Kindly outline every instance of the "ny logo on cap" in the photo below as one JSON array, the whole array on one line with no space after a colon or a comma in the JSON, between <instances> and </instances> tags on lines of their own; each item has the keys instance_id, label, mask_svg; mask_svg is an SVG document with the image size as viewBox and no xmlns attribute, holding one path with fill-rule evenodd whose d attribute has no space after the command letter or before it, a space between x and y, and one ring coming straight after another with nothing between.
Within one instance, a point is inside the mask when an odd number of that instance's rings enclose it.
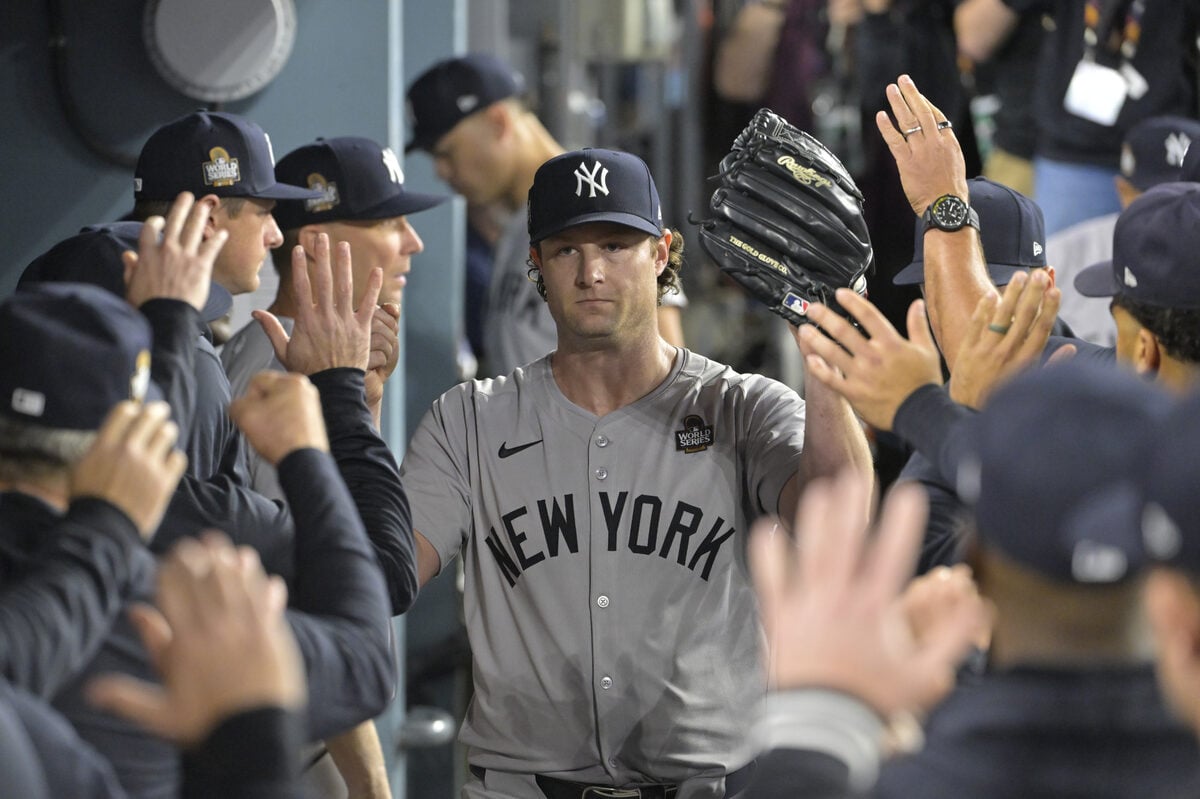
<instances>
[{"instance_id":1,"label":"ny logo on cap","mask_svg":"<svg viewBox=\"0 0 1200 799\"><path fill-rule=\"evenodd\" d=\"M596 192L599 191L607 197L609 193L606 183L609 170L598 161L594 162L593 166L589 173L586 162L582 162L573 174L577 178L575 196L582 196L583 186L586 181L590 189L588 197L593 199L597 196ZM599 181L596 180L599 173Z\"/></svg>"},{"instance_id":2,"label":"ny logo on cap","mask_svg":"<svg viewBox=\"0 0 1200 799\"><path fill-rule=\"evenodd\" d=\"M1164 142L1166 153L1166 163L1171 166L1176 167L1181 167L1191 142L1190 138L1184 132L1176 132L1167 136Z\"/></svg>"},{"instance_id":3,"label":"ny logo on cap","mask_svg":"<svg viewBox=\"0 0 1200 799\"><path fill-rule=\"evenodd\" d=\"M386 146L382 151L382 160L384 165L388 171L390 180L394 183L403 184L404 179L402 171L397 158L393 151Z\"/></svg>"}]
</instances>

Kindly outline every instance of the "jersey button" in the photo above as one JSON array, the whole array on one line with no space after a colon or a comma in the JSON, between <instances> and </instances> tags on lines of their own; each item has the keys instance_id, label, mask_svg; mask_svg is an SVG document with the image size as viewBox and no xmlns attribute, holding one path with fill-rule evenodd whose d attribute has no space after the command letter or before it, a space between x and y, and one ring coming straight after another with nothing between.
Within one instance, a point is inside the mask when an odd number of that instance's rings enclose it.
<instances>
[{"instance_id":1,"label":"jersey button","mask_svg":"<svg viewBox=\"0 0 1200 799\"><path fill-rule=\"evenodd\" d=\"M605 435L601 434L595 438L595 442L597 446L602 448L608 446L609 440Z\"/></svg>"},{"instance_id":2,"label":"jersey button","mask_svg":"<svg viewBox=\"0 0 1200 799\"><path fill-rule=\"evenodd\" d=\"M594 473L596 478L599 480L603 480L607 478L608 472L606 468L602 467L596 469Z\"/></svg>"},{"instance_id":3,"label":"jersey button","mask_svg":"<svg viewBox=\"0 0 1200 799\"><path fill-rule=\"evenodd\" d=\"M597 605L601 608L606 608L609 606L610 602L609 598L605 595L600 595L596 601Z\"/></svg>"},{"instance_id":4,"label":"jersey button","mask_svg":"<svg viewBox=\"0 0 1200 799\"><path fill-rule=\"evenodd\" d=\"M609 677L605 676L600 681L601 686L605 691L611 688L613 684L613 680Z\"/></svg>"}]
</instances>

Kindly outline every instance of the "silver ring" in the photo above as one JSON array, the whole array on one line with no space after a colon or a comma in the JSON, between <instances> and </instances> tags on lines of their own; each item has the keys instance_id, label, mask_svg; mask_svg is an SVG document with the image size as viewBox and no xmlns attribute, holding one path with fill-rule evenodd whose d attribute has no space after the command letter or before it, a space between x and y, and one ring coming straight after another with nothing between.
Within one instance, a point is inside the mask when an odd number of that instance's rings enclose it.
<instances>
[{"instance_id":1,"label":"silver ring","mask_svg":"<svg viewBox=\"0 0 1200 799\"><path fill-rule=\"evenodd\" d=\"M938 130L952 129L953 127L952 123L949 119L939 122L938 122L936 126Z\"/></svg>"},{"instance_id":2,"label":"silver ring","mask_svg":"<svg viewBox=\"0 0 1200 799\"><path fill-rule=\"evenodd\" d=\"M987 327L989 331L994 332L1001 335L1005 335L1010 329L1010 325L999 325L991 322Z\"/></svg>"},{"instance_id":3,"label":"silver ring","mask_svg":"<svg viewBox=\"0 0 1200 799\"><path fill-rule=\"evenodd\" d=\"M913 128L903 131L903 135L906 137L922 130L922 126L916 124Z\"/></svg>"}]
</instances>

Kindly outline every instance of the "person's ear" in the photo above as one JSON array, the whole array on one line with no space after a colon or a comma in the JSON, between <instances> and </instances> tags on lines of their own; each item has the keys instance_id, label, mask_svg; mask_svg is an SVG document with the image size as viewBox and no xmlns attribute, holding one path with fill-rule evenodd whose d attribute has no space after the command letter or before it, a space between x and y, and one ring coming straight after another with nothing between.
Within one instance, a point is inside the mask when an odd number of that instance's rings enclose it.
<instances>
[{"instance_id":1,"label":"person's ear","mask_svg":"<svg viewBox=\"0 0 1200 799\"><path fill-rule=\"evenodd\" d=\"M673 232L669 229L665 229L662 236L654 242L656 251L655 264L656 275L661 275L666 268L668 264L670 252L670 246L673 239Z\"/></svg>"},{"instance_id":2,"label":"person's ear","mask_svg":"<svg viewBox=\"0 0 1200 799\"><path fill-rule=\"evenodd\" d=\"M1134 367L1138 374L1153 374L1157 372L1161 364L1162 352L1161 346L1156 336L1148 329L1143 326L1138 328L1134 357Z\"/></svg>"},{"instance_id":3,"label":"person's ear","mask_svg":"<svg viewBox=\"0 0 1200 799\"><path fill-rule=\"evenodd\" d=\"M204 238L207 239L214 235L218 229L216 225L215 216L221 207L220 200L215 194L209 194L199 198L196 202L197 205L207 205L209 212L205 225Z\"/></svg>"}]
</instances>

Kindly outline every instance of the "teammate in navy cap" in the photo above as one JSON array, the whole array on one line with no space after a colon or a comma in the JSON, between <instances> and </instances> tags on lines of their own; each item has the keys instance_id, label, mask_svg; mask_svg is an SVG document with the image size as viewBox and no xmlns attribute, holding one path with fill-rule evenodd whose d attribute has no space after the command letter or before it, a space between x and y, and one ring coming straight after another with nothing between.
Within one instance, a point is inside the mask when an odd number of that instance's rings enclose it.
<instances>
[{"instance_id":1,"label":"teammate in navy cap","mask_svg":"<svg viewBox=\"0 0 1200 799\"><path fill-rule=\"evenodd\" d=\"M1115 345L1117 332L1106 302L1078 291L1074 285L1075 277L1089 265L1112 258L1113 234L1120 213L1112 213L1081 222L1055 234L1047 244L1050 256L1059 268L1063 301L1060 313L1080 338L1106 346ZM1190 145L1200 137L1200 120L1177 116L1155 116L1140 121L1125 133L1121 151L1120 171L1114 178L1121 209L1125 209L1144 192L1159 184L1190 179L1183 176L1186 154L1200 151Z\"/></svg>"},{"instance_id":2,"label":"teammate in navy cap","mask_svg":"<svg viewBox=\"0 0 1200 799\"><path fill-rule=\"evenodd\" d=\"M312 198L317 192L275 180L274 157L269 137L258 125L242 117L222 112L197 111L158 128L143 146L134 175L134 219L142 221L154 215L166 216L170 203L184 190L211 207L211 220L205 235L224 229L230 236L214 269L214 280L235 295L253 291L259 286L258 272L269 250L282 244L281 233L271 214L277 200Z\"/></svg>"},{"instance_id":3,"label":"teammate in navy cap","mask_svg":"<svg viewBox=\"0 0 1200 799\"><path fill-rule=\"evenodd\" d=\"M1121 215L1114 231L1112 260L1092 265L1077 275L1074 286L1084 296L1111 297L1110 311L1117 328L1116 357L1141 374L1151 375L1173 390L1185 391L1200 384L1200 268L1196 257L1200 250L1200 183L1179 182L1160 185L1139 196Z\"/></svg>"},{"instance_id":4,"label":"teammate in navy cap","mask_svg":"<svg viewBox=\"0 0 1200 799\"><path fill-rule=\"evenodd\" d=\"M332 247L347 242L352 265L353 303L357 308L372 282L372 273L379 270L383 282L378 294L373 350L377 359L369 373L370 406L378 414L383 384L396 364L398 319L405 286L412 268L412 257L424 250L424 244L407 217L440 204L446 197L408 191L399 161L392 150L364 137L338 137L313 141L284 156L275 169L279 181L305 185L315 195L303 200L282 201L275 212L284 233L284 246L274 252L274 264L280 276L278 293L266 313L256 312L269 324L278 324L283 332L290 332L297 308L293 271L301 262L311 269L323 236ZM257 320L240 330L225 346L221 357L230 379L234 396L242 396L254 375L265 368L283 370L271 341ZM272 468L260 458L250 457L251 484L259 491L275 498L281 493Z\"/></svg>"},{"instance_id":5,"label":"teammate in navy cap","mask_svg":"<svg viewBox=\"0 0 1200 799\"><path fill-rule=\"evenodd\" d=\"M464 557L466 619L473 657L474 698L461 732L473 776L463 795L470 797L578 797L638 790L640 796L734 796L745 787L755 750L748 731L764 695L759 625L742 555L750 521L761 513L790 513L805 480L846 468L870 481L871 464L862 430L845 404L819 385L807 385L807 403L782 384L757 375L745 375L663 340L655 311L681 265L681 238L666 226L654 180L643 160L625 152L590 149L562 154L538 168L529 191L526 251L558 332L555 351L502 377L461 384L437 399L415 432L402 468L418 541L420 579L426 582L460 554Z\"/></svg>"},{"instance_id":6,"label":"teammate in navy cap","mask_svg":"<svg viewBox=\"0 0 1200 799\"><path fill-rule=\"evenodd\" d=\"M438 176L465 198L476 215L493 216L500 230L494 242L491 276L476 291L487 296L482 310L468 305L468 314L483 314L481 330L471 342L481 346L482 375L501 375L540 357L554 348L556 335L553 319L528 278L528 237L526 214L529 191L540 164L566 151L524 102L525 80L508 65L490 54L473 54L438 62L412 81L407 94L414 135L408 149L424 150L431 156ZM684 344L679 309L687 304L685 296L677 291L666 294L659 310L660 331L671 343Z\"/></svg>"}]
</instances>

